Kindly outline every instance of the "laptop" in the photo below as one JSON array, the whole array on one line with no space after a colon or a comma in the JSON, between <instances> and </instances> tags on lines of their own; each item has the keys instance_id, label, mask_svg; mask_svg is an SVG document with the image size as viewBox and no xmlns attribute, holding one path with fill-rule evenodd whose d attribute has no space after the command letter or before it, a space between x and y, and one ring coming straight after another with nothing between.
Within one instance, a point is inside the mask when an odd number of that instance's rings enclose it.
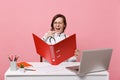
<instances>
[{"instance_id":1,"label":"laptop","mask_svg":"<svg viewBox=\"0 0 120 80\"><path fill-rule=\"evenodd\" d=\"M65 67L68 69L72 71L81 76L83 76L87 74L88 73L90 73L95 72L108 70L109 64L110 64L110 60L112 55L112 49L110 48L106 49L102 49L90 50L86 50L82 51L81 62L80 60L80 65Z\"/></svg>"},{"instance_id":2,"label":"laptop","mask_svg":"<svg viewBox=\"0 0 120 80\"><path fill-rule=\"evenodd\" d=\"M36 50L37 53L44 58L51 64L53 65L57 65L71 57L74 56L74 52L76 48L76 34L74 34L57 43L52 45L50 45L48 44L36 35L34 34L32 34L33 36L35 46Z\"/></svg>"}]
</instances>

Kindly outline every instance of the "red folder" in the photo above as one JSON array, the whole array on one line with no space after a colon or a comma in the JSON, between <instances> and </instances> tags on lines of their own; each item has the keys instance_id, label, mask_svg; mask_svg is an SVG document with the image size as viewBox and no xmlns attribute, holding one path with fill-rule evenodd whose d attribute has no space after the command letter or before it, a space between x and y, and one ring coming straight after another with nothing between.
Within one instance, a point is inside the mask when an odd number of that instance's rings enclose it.
<instances>
[{"instance_id":1,"label":"red folder","mask_svg":"<svg viewBox=\"0 0 120 80\"><path fill-rule=\"evenodd\" d=\"M74 54L76 47L76 34L74 34L59 42L53 45L50 45L45 42L40 38L34 34L32 34L33 36L34 41L36 49L36 52L41 56L45 58L49 63L53 65L57 65L73 56L74 56Z\"/></svg>"}]
</instances>

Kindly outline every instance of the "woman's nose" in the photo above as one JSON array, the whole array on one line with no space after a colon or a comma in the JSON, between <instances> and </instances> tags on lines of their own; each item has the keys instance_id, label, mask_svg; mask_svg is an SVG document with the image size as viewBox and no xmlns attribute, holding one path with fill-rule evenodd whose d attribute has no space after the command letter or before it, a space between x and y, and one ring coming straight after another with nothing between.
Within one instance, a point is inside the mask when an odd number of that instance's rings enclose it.
<instances>
[{"instance_id":1,"label":"woman's nose","mask_svg":"<svg viewBox=\"0 0 120 80\"><path fill-rule=\"evenodd\" d=\"M60 24L55 25L58 27L59 27Z\"/></svg>"}]
</instances>

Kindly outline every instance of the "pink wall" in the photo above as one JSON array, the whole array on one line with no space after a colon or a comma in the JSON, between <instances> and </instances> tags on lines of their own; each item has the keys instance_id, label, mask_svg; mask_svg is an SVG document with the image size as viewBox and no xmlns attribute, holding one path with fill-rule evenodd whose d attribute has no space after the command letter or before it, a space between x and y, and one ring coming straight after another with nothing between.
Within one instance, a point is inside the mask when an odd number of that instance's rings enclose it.
<instances>
[{"instance_id":1,"label":"pink wall","mask_svg":"<svg viewBox=\"0 0 120 80\"><path fill-rule=\"evenodd\" d=\"M49 30L51 19L55 14L60 13L64 14L66 16L68 24L66 31L67 34L77 33L77 38L78 48L81 50L89 49L102 48L107 48L109 47L114 49L110 67L109 71L110 73L110 80L120 80L120 75L119 77L120 71L120 67L119 69L120 63L119 64L120 56L119 51L120 45L120 35L119 37L120 31L120 5L120 1L116 0L58 0L60 1L54 0L4 0L0 0L0 55L1 53L0 60L0 67L1 65L0 72L0 80L4 80L4 74L6 70L7 70L9 66L9 62L7 58L9 54L16 54L20 56L19 62L20 61L39 61L39 57L36 53L32 37L32 33L35 33L42 37L42 36L45 32Z\"/></svg>"}]
</instances>

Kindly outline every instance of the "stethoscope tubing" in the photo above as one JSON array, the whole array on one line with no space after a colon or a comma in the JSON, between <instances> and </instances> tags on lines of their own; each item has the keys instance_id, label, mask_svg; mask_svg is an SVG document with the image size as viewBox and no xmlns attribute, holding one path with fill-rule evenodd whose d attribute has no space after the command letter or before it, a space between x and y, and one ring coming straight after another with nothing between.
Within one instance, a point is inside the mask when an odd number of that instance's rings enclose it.
<instances>
[{"instance_id":1,"label":"stethoscope tubing","mask_svg":"<svg viewBox=\"0 0 120 80\"><path fill-rule=\"evenodd\" d=\"M54 37L50 36L45 40L48 40L49 38L49 41L51 44L53 39L54 43L56 43L56 39ZM64 35L64 38L66 38L66 35Z\"/></svg>"}]
</instances>

